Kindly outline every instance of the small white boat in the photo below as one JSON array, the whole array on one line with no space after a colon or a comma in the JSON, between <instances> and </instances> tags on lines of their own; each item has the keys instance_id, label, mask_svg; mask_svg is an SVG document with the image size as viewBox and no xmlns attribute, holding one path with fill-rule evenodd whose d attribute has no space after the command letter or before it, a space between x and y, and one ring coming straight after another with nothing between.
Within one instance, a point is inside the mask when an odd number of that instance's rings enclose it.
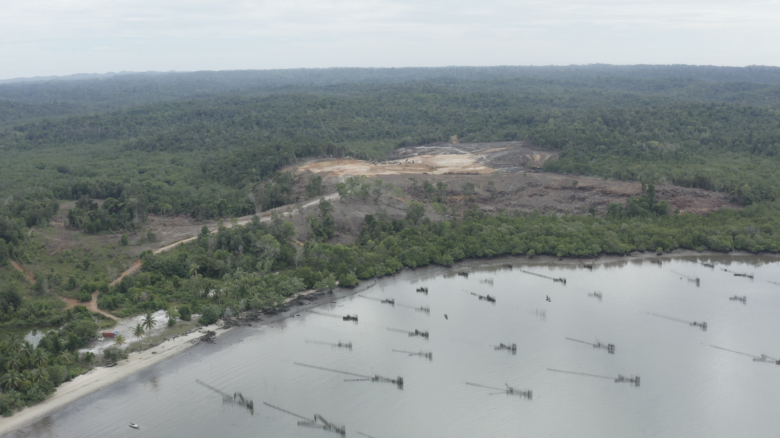
<instances>
[{"instance_id":1,"label":"small white boat","mask_svg":"<svg viewBox=\"0 0 780 438\"><path fill-rule=\"evenodd\" d=\"M136 429L140 429L140 426L138 424L134 423L131 423L130 422L129 427Z\"/></svg>"}]
</instances>

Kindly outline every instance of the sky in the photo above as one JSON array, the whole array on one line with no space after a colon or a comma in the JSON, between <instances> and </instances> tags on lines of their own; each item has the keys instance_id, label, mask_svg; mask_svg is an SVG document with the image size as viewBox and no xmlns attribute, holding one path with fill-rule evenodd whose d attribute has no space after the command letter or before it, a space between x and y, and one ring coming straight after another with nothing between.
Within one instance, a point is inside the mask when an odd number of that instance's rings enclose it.
<instances>
[{"instance_id":1,"label":"sky","mask_svg":"<svg viewBox=\"0 0 780 438\"><path fill-rule=\"evenodd\" d=\"M736 66L755 65L780 65L780 0L763 1L683 0L388 0L23 0L0 0L0 79L23 77L128 71L173 71L343 67L474 66L508 65L633 64L687 64Z\"/></svg>"}]
</instances>

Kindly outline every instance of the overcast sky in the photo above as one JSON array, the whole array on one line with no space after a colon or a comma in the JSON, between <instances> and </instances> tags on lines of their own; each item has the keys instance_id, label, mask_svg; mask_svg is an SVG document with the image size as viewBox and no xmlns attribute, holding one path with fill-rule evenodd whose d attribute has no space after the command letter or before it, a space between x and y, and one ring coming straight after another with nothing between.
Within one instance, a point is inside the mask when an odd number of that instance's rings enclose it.
<instances>
[{"instance_id":1,"label":"overcast sky","mask_svg":"<svg viewBox=\"0 0 780 438\"><path fill-rule=\"evenodd\" d=\"M466 65L475 66L500 65L637 64L780 65L780 0L763 1L683 0L467 0L285 0L0 0L0 79L22 77L122 71L177 71L352 66L381 67Z\"/></svg>"}]
</instances>

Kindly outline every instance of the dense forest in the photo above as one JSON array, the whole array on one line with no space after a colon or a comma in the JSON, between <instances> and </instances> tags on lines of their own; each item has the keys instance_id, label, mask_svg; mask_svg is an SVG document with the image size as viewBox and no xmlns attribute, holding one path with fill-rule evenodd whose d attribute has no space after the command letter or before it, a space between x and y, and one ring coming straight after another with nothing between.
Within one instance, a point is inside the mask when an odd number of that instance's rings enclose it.
<instances>
[{"instance_id":1,"label":"dense forest","mask_svg":"<svg viewBox=\"0 0 780 438\"><path fill-rule=\"evenodd\" d=\"M294 241L291 227L279 219L269 224L255 220L247 226L230 229L224 227L211 235L206 229L198 236L197 241L157 255L147 253L142 256L143 273L127 278L101 296L100 306L125 316L166 308L172 303L184 303L198 313L208 306L215 306L223 313L227 307L234 312L250 309L271 310L279 307L287 296L305 289L355 285L361 280L394 273L405 267L414 268L434 264L449 266L462 259L515 255L552 255L558 257L592 257L602 254L622 255L634 251L669 251L680 248L699 250L708 249L727 252L736 249L755 252L780 250L780 218L775 214L777 205L752 206L740 211L724 211L704 216L671 213L665 201L657 199L652 185L648 185L643 196L629 200L625 205L611 204L607 216L562 216L521 213L489 215L472 208L456 219L435 222L409 206L406 219L390 221L380 215L366 215L362 231L353 245L335 245L310 240L302 246ZM326 217L331 208L324 200L318 215Z\"/></svg>"},{"instance_id":2,"label":"dense forest","mask_svg":"<svg viewBox=\"0 0 780 438\"><path fill-rule=\"evenodd\" d=\"M5 156L0 166L0 216L4 217L2 235L12 236L16 227L45 223L56 210L57 202L112 198L109 208L80 208L69 215L69 225L87 232L140 228L147 214L187 215L200 219L248 215L290 202L290 178L277 172L301 158L323 156L351 156L367 159L380 159L397 147L446 141L454 134L464 142L518 140L560 152L560 159L546 163L547 171L695 187L728 193L734 201L745 205L777 199L780 140L780 69L772 67L725 68L700 66L594 66L368 69L317 69L311 70L120 74L57 80L7 82L0 85L0 148ZM19 239L7 237L4 244L7 250Z\"/></svg>"},{"instance_id":3,"label":"dense forest","mask_svg":"<svg viewBox=\"0 0 780 438\"><path fill-rule=\"evenodd\" d=\"M774 67L594 66L409 69L346 69L127 74L0 83L0 330L0 387L0 413L5 415L41 400L62 382L88 369L94 359L73 353L105 322L79 306L65 312L51 287L89 302L91 290L99 290L98 307L122 317L173 307L203 315L203 323L244 310L275 311L288 296L305 289L355 285L361 280L431 264L449 266L466 258L507 255L583 257L639 251L708 250L780 251L780 69ZM424 187L426 195L408 203L405 219L392 220L380 213L366 215L354 244L334 244L334 206L324 199L306 220L309 240L297 241L293 225L274 213L272 220L210 232L205 227L195 241L163 254L142 253L142 271L109 288L114 271L108 262L94 267L114 249L109 245L51 256L57 263L38 272L38 283L27 283L23 274L7 267L11 260L25 261L27 252L43 253L43 245L34 241L33 230L45 229L67 201L66 226L81 236L98 237L109 232L137 232L150 242L155 236L144 229L149 215L186 216L200 220L246 216L322 195L322 180L312 176L305 188L294 194L294 178L283 168L304 158L325 156L382 159L398 147L445 142L455 135L463 142L523 140L531 146L557 152L559 159L546 162L543 171L643 182L642 195L608 207L606 215L548 215L507 211L487 214L472 205L447 216L447 185ZM679 214L657 197L653 184L661 183L723 192L744 209L720 211L705 215ZM378 184L357 178L336 186L344 202L383 196ZM51 329L36 348L20 339L19 332L36 327ZM442 209L435 221L425 213Z\"/></svg>"}]
</instances>

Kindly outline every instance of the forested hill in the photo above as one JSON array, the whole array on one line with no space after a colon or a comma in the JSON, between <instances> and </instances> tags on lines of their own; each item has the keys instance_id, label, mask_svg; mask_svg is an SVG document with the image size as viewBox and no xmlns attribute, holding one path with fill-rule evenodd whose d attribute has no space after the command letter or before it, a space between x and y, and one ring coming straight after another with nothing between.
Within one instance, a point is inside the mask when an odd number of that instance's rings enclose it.
<instances>
[{"instance_id":1,"label":"forested hill","mask_svg":"<svg viewBox=\"0 0 780 438\"><path fill-rule=\"evenodd\" d=\"M665 66L642 65L630 66L597 65L532 67L512 66L490 67L391 68L350 68L220 71L121 74L94 78L63 79L0 83L0 99L33 104L69 104L88 112L131 107L166 101L231 95L266 95L270 93L304 93L345 92L339 85L406 85L423 82L465 88L471 91L514 88L537 84L535 80L552 81L569 89L594 89L680 96L690 99L740 102L743 98L761 105L778 97L774 85L780 85L780 68L755 66L741 68L727 67L673 65Z\"/></svg>"},{"instance_id":2,"label":"forested hill","mask_svg":"<svg viewBox=\"0 0 780 438\"><path fill-rule=\"evenodd\" d=\"M24 178L34 178L62 198L73 199L84 194L119 196L122 190L73 190L79 183L94 187L123 175L122 186L154 175L156 190L166 199L173 186L214 184L242 190L272 175L276 170L303 157L348 154L361 158L382 158L395 147L447 141L452 134L467 142L526 140L536 146L560 151L560 161L548 163L547 170L703 188L729 193L742 204L777 199L780 194L780 113L775 105L746 105L741 100L773 103L769 95L707 91L694 99L685 94L652 94L567 87L571 82L525 78L476 82L423 82L406 85L336 85L319 89L317 93L274 94L262 97L222 97L161 103L101 113L17 125L0 132L0 148L26 157L3 173L5 194L28 187ZM144 176L128 168L126 173L103 161L109 154L124 162L141 162ZM167 153L172 166L162 164L147 154ZM177 213L193 214L194 208L174 208L179 201L165 201ZM228 215L248 211L246 203L238 201ZM701 101L708 96L722 100L740 99L740 103L720 103ZM730 83L712 83L707 87L729 87ZM632 82L632 78L610 78L615 82ZM56 166L46 165L50 157L58 157ZM92 147L96 153L78 155ZM38 163L31 157L46 154ZM17 172L30 169L22 179ZM153 169L167 168L164 175Z\"/></svg>"},{"instance_id":3,"label":"forested hill","mask_svg":"<svg viewBox=\"0 0 780 438\"><path fill-rule=\"evenodd\" d=\"M380 159L397 147L447 141L453 134L465 142L524 140L531 145L557 151L560 158L545 165L548 171L680 185L724 192L743 205L779 199L780 192L780 69L772 67L727 68L683 66L596 66L534 67L279 70L122 75L93 79L2 84L0 92L0 145L4 158L0 164L0 215L31 226L48 222L57 201L85 198L114 198L110 213L84 199L71 224L90 232L139 226L147 213L188 215L201 219L242 215L290 202L292 178L276 171L302 158L325 155Z\"/></svg>"}]
</instances>

